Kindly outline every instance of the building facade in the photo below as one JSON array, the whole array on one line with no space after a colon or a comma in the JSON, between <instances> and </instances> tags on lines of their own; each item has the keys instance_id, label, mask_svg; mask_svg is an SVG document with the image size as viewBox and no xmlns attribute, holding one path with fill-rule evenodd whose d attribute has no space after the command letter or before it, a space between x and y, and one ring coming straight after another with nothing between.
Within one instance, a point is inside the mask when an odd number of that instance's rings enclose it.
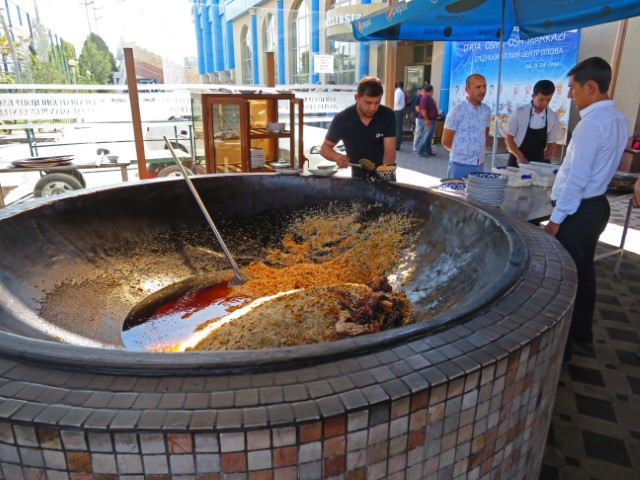
<instances>
[{"instance_id":1,"label":"building facade","mask_svg":"<svg viewBox=\"0 0 640 480\"><path fill-rule=\"evenodd\" d=\"M434 87L434 95L441 110L446 114L449 97L449 71L447 67L447 42L356 42L352 35L351 21L387 7L387 0L193 0L193 14L198 46L198 70L205 83L221 83L263 85L268 84L265 52L274 52L275 84L299 85L322 84L352 85L365 75L375 75L383 79L387 90L392 89L394 81L403 80L408 91L412 94L422 82L430 82ZM611 93L628 120L630 134L640 134L640 93L637 88L637 79L640 74L640 54L635 46L640 35L640 16L621 22L615 22L581 29L577 61L592 56L600 56L610 62L614 70ZM394 78L385 78L385 63L396 63L390 71ZM577 122L577 113L573 111L569 129Z\"/></svg>"}]
</instances>

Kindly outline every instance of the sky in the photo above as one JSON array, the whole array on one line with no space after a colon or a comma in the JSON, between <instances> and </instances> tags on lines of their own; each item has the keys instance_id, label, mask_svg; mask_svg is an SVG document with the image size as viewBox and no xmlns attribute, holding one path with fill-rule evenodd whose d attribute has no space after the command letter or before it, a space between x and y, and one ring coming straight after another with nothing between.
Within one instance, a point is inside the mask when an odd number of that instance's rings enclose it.
<instances>
[{"instance_id":1,"label":"sky","mask_svg":"<svg viewBox=\"0 0 640 480\"><path fill-rule=\"evenodd\" d=\"M142 47L180 63L185 56L196 56L195 30L191 14L192 0L9 0L31 14L31 19L35 19L34 3L37 2L40 22L60 37L74 45L78 56L84 41L90 32L96 33L103 38L114 55L121 39L127 42L135 42Z\"/></svg>"}]
</instances>

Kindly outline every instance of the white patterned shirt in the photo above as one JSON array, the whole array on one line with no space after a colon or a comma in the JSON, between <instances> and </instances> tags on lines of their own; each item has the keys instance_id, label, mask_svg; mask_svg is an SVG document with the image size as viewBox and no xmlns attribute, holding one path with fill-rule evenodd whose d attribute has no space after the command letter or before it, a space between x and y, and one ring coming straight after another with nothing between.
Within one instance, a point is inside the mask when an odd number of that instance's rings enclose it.
<instances>
[{"instance_id":1,"label":"white patterned shirt","mask_svg":"<svg viewBox=\"0 0 640 480\"><path fill-rule=\"evenodd\" d=\"M462 164L471 165L476 165L484 163L486 136L486 129L489 128L491 120L491 110L486 104L482 103L477 107L466 99L451 109L446 117L444 128L454 131L453 142L449 157L451 161Z\"/></svg>"},{"instance_id":2,"label":"white patterned shirt","mask_svg":"<svg viewBox=\"0 0 640 480\"><path fill-rule=\"evenodd\" d=\"M626 119L615 107L613 100L601 100L580 111L581 120L574 129L567 153L559 170L550 195L551 199L557 202L550 218L552 222L559 224L569 215L574 214L578 209L582 200L598 196L604 194L618 166L628 140L629 132Z\"/></svg>"}]
</instances>

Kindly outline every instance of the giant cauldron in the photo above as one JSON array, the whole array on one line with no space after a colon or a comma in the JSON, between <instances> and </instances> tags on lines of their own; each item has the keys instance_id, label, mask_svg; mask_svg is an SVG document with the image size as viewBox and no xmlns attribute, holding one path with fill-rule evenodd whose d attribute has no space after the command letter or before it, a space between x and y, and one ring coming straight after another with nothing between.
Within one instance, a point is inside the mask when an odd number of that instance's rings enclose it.
<instances>
[{"instance_id":1,"label":"giant cauldron","mask_svg":"<svg viewBox=\"0 0 640 480\"><path fill-rule=\"evenodd\" d=\"M194 182L215 219L223 224L270 211L296 210L334 200L401 205L423 222L415 250L404 266L414 272L404 287L413 303L418 323L387 332L325 344L264 351L152 353L125 351L119 338L123 316L151 289L192 276L202 269L224 267L204 245L214 240L185 239L183 234L205 223L185 184L179 180L157 181L74 193L30 206L5 209L0 215L0 467L6 479L48 473L61 476L88 473L117 476L128 475L223 478L461 478L535 478L540 467L575 287L573 263L557 242L538 229L504 216L501 212L429 191L392 184L371 185L353 180L256 175L200 176ZM242 258L242 248L234 238L226 243ZM47 307L56 296L55 308Z\"/></svg>"}]
</instances>

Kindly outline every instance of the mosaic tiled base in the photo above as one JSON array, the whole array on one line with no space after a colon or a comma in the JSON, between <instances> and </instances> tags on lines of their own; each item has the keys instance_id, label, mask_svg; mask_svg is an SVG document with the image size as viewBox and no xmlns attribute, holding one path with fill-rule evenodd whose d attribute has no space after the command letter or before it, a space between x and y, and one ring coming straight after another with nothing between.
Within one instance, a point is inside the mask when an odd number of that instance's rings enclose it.
<instances>
[{"instance_id":1,"label":"mosaic tiled base","mask_svg":"<svg viewBox=\"0 0 640 480\"><path fill-rule=\"evenodd\" d=\"M575 290L575 274L572 262L559 244L535 227L513 222L530 248L529 266L520 283L483 313L445 331L371 353L309 367L271 373L184 377L172 376L146 377L83 373L34 366L0 358L0 470L4 479L256 479L507 479L538 478Z\"/></svg>"}]
</instances>

